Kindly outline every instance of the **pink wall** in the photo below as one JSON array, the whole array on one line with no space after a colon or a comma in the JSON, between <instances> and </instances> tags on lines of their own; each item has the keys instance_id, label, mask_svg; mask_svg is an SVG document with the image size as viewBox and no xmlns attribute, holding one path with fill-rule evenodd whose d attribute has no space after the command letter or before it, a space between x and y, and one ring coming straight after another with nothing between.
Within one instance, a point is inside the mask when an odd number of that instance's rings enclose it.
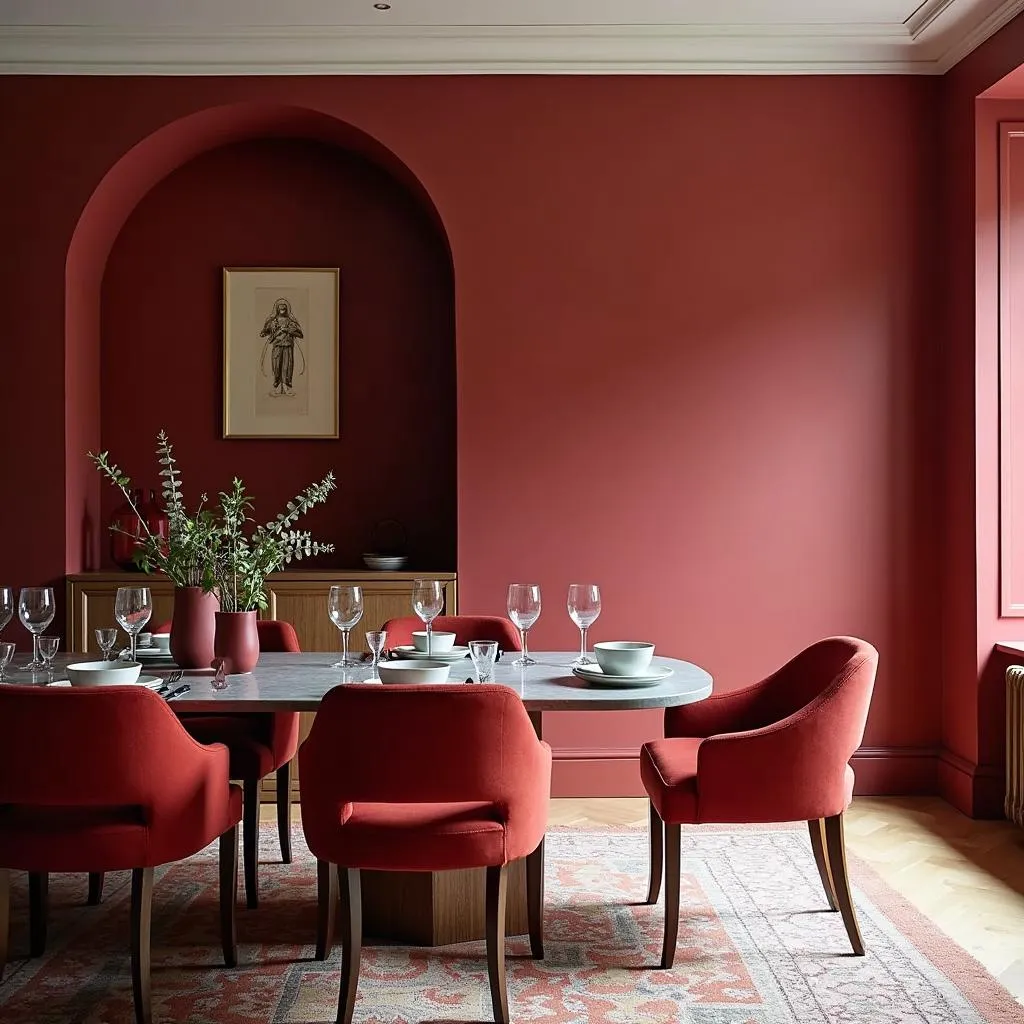
<instances>
[{"instance_id":1,"label":"pink wall","mask_svg":"<svg viewBox=\"0 0 1024 1024\"><path fill-rule=\"evenodd\" d=\"M882 664L867 736L872 786L900 789L921 784L941 732L934 640L940 615L935 484L940 479L935 306L937 81L917 78L433 77L429 78L135 79L2 79L0 101L32 160L0 164L0 186L24 199L12 213L21 247L0 252L7 282L41 315L26 318L16 366L48 395L17 389L8 422L41 413L36 454L49 468L23 506L0 506L0 529L34 533L6 559L5 575L16 585L57 576L77 559L66 431L89 433L89 415L62 406L64 351L61 323L64 263L77 216L110 167L147 136L176 120L217 104L294 104L337 117L377 140L411 170L432 200L448 234L454 267L457 362L458 568L463 609L501 612L509 580L540 581L547 605L534 634L536 647L570 647L575 632L563 609L566 584L582 579L601 583L606 607L591 637L651 636L663 652L699 661L726 690L769 671L805 644L830 633L859 633L880 647ZM554 720L548 734L563 755L578 754L561 768L565 788L635 786L635 745L661 729L659 715L653 713ZM112 299L132 280L127 263L146 249L131 223L112 257L103 313L118 323ZM30 475L23 434L7 432L1 444L14 478ZM121 447L104 412L104 444ZM221 257L203 242L204 260Z\"/></svg>"}]
</instances>

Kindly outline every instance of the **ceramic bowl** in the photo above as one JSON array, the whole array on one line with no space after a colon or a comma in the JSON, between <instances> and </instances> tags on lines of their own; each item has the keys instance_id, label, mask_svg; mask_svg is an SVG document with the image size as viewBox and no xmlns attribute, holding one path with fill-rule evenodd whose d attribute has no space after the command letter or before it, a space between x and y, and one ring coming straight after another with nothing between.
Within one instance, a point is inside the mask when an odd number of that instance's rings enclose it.
<instances>
[{"instance_id":1,"label":"ceramic bowl","mask_svg":"<svg viewBox=\"0 0 1024 1024\"><path fill-rule=\"evenodd\" d=\"M381 662L378 666L379 677L382 683L443 683L448 681L450 666L449 664L425 660L395 660L397 661Z\"/></svg>"},{"instance_id":2,"label":"ceramic bowl","mask_svg":"<svg viewBox=\"0 0 1024 1024\"><path fill-rule=\"evenodd\" d=\"M449 652L454 648L456 635L454 632L446 632L432 631L430 652ZM426 653L427 649L427 632L423 631L414 631L412 635L413 645L417 651Z\"/></svg>"},{"instance_id":3,"label":"ceramic bowl","mask_svg":"<svg viewBox=\"0 0 1024 1024\"><path fill-rule=\"evenodd\" d=\"M152 637L151 647L165 652L169 652L170 644L170 633L154 633Z\"/></svg>"},{"instance_id":4,"label":"ceramic bowl","mask_svg":"<svg viewBox=\"0 0 1024 1024\"><path fill-rule=\"evenodd\" d=\"M402 568L406 561L406 556L402 555L380 555L372 553L365 553L363 556L364 562L368 568L379 571L396 571Z\"/></svg>"},{"instance_id":5,"label":"ceramic bowl","mask_svg":"<svg viewBox=\"0 0 1024 1024\"><path fill-rule=\"evenodd\" d=\"M71 685L83 687L105 685L128 684L137 682L142 666L141 662L97 661L69 664L66 670Z\"/></svg>"},{"instance_id":6,"label":"ceramic bowl","mask_svg":"<svg viewBox=\"0 0 1024 1024\"><path fill-rule=\"evenodd\" d=\"M646 671L651 662L655 648L654 643L624 641L611 641L594 643L594 654L599 665L605 674L622 676L639 675Z\"/></svg>"}]
</instances>

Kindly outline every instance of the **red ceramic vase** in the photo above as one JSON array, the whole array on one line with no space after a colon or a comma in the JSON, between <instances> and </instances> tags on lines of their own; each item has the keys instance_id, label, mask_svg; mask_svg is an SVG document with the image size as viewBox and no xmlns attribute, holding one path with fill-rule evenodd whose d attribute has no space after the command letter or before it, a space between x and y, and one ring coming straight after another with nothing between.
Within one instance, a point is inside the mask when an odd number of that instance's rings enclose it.
<instances>
[{"instance_id":1,"label":"red ceramic vase","mask_svg":"<svg viewBox=\"0 0 1024 1024\"><path fill-rule=\"evenodd\" d=\"M170 650L176 664L183 669L209 668L214 657L216 623L215 616L219 607L217 594L204 592L200 587L177 587L174 596L174 607L171 627Z\"/></svg>"},{"instance_id":2,"label":"red ceramic vase","mask_svg":"<svg viewBox=\"0 0 1024 1024\"><path fill-rule=\"evenodd\" d=\"M255 610L244 612L217 612L215 616L216 622L216 630L214 644L215 657L228 659L229 664L227 668L228 673L249 673L256 666L260 653L258 633L256 622L257 612Z\"/></svg>"}]
</instances>

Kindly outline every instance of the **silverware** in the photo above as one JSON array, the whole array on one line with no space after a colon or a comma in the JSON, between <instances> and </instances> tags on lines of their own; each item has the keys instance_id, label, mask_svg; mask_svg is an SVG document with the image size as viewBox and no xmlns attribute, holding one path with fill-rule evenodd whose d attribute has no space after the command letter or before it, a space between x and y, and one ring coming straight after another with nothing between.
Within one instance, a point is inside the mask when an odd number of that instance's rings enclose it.
<instances>
[{"instance_id":1,"label":"silverware","mask_svg":"<svg viewBox=\"0 0 1024 1024\"><path fill-rule=\"evenodd\" d=\"M170 685L180 680L183 675L183 670L178 669L172 671L167 677L165 681L165 685Z\"/></svg>"},{"instance_id":2,"label":"silverware","mask_svg":"<svg viewBox=\"0 0 1024 1024\"><path fill-rule=\"evenodd\" d=\"M185 683L164 695L164 699L168 701L181 694L190 690L190 683Z\"/></svg>"}]
</instances>

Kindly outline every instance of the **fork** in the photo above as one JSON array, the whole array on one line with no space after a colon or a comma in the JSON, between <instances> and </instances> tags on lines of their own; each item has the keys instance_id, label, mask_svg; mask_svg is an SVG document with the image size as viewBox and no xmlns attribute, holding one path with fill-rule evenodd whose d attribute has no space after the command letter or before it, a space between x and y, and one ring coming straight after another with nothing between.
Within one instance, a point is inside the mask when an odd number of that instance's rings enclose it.
<instances>
[{"instance_id":1,"label":"fork","mask_svg":"<svg viewBox=\"0 0 1024 1024\"><path fill-rule=\"evenodd\" d=\"M183 674L183 670L177 669L168 674L164 682L164 685L160 688L162 691L168 689L182 678Z\"/></svg>"}]
</instances>

